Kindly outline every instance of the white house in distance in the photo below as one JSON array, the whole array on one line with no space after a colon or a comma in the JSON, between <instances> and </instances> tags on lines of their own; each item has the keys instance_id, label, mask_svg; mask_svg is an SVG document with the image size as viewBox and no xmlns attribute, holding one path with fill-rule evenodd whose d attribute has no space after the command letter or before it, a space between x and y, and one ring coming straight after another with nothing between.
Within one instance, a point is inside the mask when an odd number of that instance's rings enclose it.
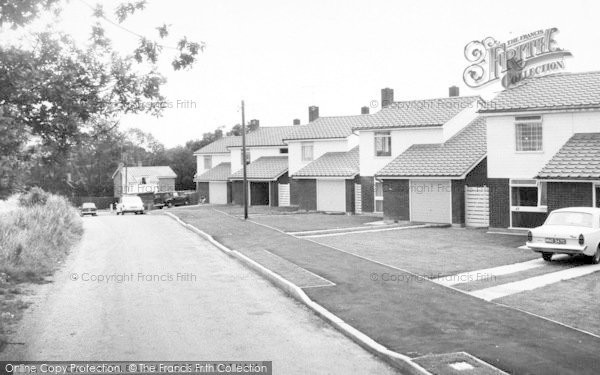
<instances>
[{"instance_id":1,"label":"white house in distance","mask_svg":"<svg viewBox=\"0 0 600 375\"><path fill-rule=\"evenodd\" d=\"M145 166L127 167L120 165L112 176L114 187L114 197L120 197L125 194L137 194L163 192L171 192L175 191L175 180L177 176L173 170L168 166Z\"/></svg>"},{"instance_id":2,"label":"white house in distance","mask_svg":"<svg viewBox=\"0 0 600 375\"><path fill-rule=\"evenodd\" d=\"M450 87L450 97L445 98L397 102L393 102L393 89L382 89L382 103L392 103L378 112L364 118L364 122L352 128L359 133L360 157L360 204L362 213L374 212L384 213L384 194L382 181L376 177L377 173L393 161L413 145L420 144L443 144L450 139L477 118L478 103L482 100L478 96L462 97L458 96L458 87ZM425 191L429 181L413 179L410 187ZM424 199L450 200L451 196L447 194L442 197L434 197L435 192L431 192L431 196ZM449 179L445 179L444 186L448 189ZM450 207L452 202L448 201L446 206ZM436 222L438 217L432 217Z\"/></svg>"},{"instance_id":3,"label":"white house in distance","mask_svg":"<svg viewBox=\"0 0 600 375\"><path fill-rule=\"evenodd\" d=\"M364 116L368 116L368 108L361 109L364 114L353 116L319 117L315 119L315 107L311 107L312 115L312 122L306 125L296 126L285 140L289 148L289 165L291 204L298 205L302 209L311 210L354 213L354 180L358 173L358 136L352 132L352 127L361 123Z\"/></svg>"},{"instance_id":4,"label":"white house in distance","mask_svg":"<svg viewBox=\"0 0 600 375\"><path fill-rule=\"evenodd\" d=\"M231 173L231 152L228 146L235 146L241 143L241 137L237 136L228 136L219 139L194 152L197 162L197 172L195 178L197 189L201 197L205 198L207 202L218 204L226 204L231 202L231 187L228 182L228 178Z\"/></svg>"},{"instance_id":5,"label":"white house in distance","mask_svg":"<svg viewBox=\"0 0 600 375\"><path fill-rule=\"evenodd\" d=\"M600 193L600 72L582 73L562 73L529 79L519 86L503 91L480 112L486 116L487 126L488 179L490 190L490 228L530 228L541 224L551 210L572 206L598 206Z\"/></svg>"}]
</instances>

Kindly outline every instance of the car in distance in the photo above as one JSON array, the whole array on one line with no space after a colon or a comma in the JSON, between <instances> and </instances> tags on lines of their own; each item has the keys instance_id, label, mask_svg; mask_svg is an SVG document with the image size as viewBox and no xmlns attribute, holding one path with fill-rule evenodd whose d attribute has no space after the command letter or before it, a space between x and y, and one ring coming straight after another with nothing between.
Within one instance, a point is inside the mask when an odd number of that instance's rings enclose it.
<instances>
[{"instance_id":1,"label":"car in distance","mask_svg":"<svg viewBox=\"0 0 600 375\"><path fill-rule=\"evenodd\" d=\"M161 209L166 206L166 200L170 197L170 193L163 192L159 192L154 194L153 205L156 208Z\"/></svg>"},{"instance_id":2,"label":"car in distance","mask_svg":"<svg viewBox=\"0 0 600 375\"><path fill-rule=\"evenodd\" d=\"M600 208L584 207L573 207L571 208L565 208L552 211L542 226L540 226L529 231L526 246L534 251L542 254L542 258L547 261L551 261L552 255L557 254L583 255L588 256L591 263L596 264L600 263Z\"/></svg>"},{"instance_id":3,"label":"car in distance","mask_svg":"<svg viewBox=\"0 0 600 375\"><path fill-rule=\"evenodd\" d=\"M86 215L97 216L97 208L94 202L84 202L80 208L80 214L82 217Z\"/></svg>"},{"instance_id":4,"label":"car in distance","mask_svg":"<svg viewBox=\"0 0 600 375\"><path fill-rule=\"evenodd\" d=\"M145 209L143 203L140 197L135 195L127 195L120 197L119 201L117 204L116 211L117 215L123 215L128 212L132 212L136 214L145 214Z\"/></svg>"},{"instance_id":5,"label":"car in distance","mask_svg":"<svg viewBox=\"0 0 600 375\"><path fill-rule=\"evenodd\" d=\"M188 205L190 202L189 196L186 195L182 193L177 192L173 192L166 200L165 198L165 204L169 207L184 205Z\"/></svg>"}]
</instances>

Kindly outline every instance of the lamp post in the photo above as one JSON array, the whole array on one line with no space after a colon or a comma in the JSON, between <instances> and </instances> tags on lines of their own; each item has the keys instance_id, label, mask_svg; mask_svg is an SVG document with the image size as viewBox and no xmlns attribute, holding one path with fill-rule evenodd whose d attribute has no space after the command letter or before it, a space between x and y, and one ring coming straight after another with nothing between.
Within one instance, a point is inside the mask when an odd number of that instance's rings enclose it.
<instances>
[{"instance_id":1,"label":"lamp post","mask_svg":"<svg viewBox=\"0 0 600 375\"><path fill-rule=\"evenodd\" d=\"M247 179L246 156L246 140L245 117L245 109L244 102L242 99L241 103L242 123L242 153L243 175L243 195L244 215L244 219L247 220L248 218L248 192Z\"/></svg>"}]
</instances>

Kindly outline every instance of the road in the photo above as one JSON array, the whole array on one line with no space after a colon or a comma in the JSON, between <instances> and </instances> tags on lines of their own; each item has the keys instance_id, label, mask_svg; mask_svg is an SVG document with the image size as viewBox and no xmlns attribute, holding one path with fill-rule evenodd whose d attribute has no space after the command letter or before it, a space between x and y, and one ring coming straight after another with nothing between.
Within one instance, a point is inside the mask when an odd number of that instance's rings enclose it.
<instances>
[{"instance_id":1,"label":"road","mask_svg":"<svg viewBox=\"0 0 600 375\"><path fill-rule=\"evenodd\" d=\"M22 344L9 346L0 358L16 360L273 360L274 374L368 374L393 374L392 369L329 326L304 307L196 235L184 229L171 219L162 215L135 215L117 216L105 214L97 217L85 217L85 236L55 277L55 282L42 289L43 294L26 313L19 329L12 341Z\"/></svg>"}]
</instances>

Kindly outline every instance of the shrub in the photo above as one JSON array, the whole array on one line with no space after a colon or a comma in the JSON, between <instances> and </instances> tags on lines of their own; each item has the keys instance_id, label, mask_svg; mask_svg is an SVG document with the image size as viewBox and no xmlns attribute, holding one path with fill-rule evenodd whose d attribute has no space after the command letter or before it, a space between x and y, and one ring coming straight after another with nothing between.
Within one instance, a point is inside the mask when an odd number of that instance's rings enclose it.
<instances>
[{"instance_id":1,"label":"shrub","mask_svg":"<svg viewBox=\"0 0 600 375\"><path fill-rule=\"evenodd\" d=\"M37 205L41 205L41 206L45 205L47 201L50 196L50 194L46 192L42 189L38 187L34 187L26 193L21 194L19 197L19 205L23 207L32 207Z\"/></svg>"},{"instance_id":2,"label":"shrub","mask_svg":"<svg viewBox=\"0 0 600 375\"><path fill-rule=\"evenodd\" d=\"M0 213L0 273L4 272L16 278L39 278L50 274L66 256L74 245L79 241L83 232L83 225L78 213L65 198L59 196L46 193L41 190L35 192L31 191L20 198L21 206L8 213Z\"/></svg>"}]
</instances>

